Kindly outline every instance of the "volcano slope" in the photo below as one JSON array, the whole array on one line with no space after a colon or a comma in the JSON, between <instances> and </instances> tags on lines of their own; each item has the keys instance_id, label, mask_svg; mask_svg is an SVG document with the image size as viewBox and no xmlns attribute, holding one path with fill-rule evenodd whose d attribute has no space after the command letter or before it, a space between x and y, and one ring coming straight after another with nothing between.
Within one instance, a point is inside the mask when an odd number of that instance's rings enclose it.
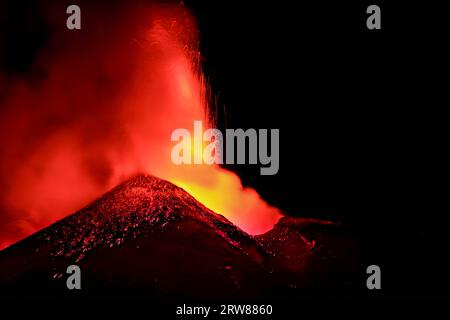
<instances>
[{"instance_id":1,"label":"volcano slope","mask_svg":"<svg viewBox=\"0 0 450 320\"><path fill-rule=\"evenodd\" d=\"M318 233L309 224L301 223L303 230L298 229L298 220L279 223L273 230L262 236L252 237L223 217L206 208L182 189L164 180L148 175L140 175L126 181L83 209L61 220L0 252L0 284L3 296L70 298L74 296L85 297L148 297L160 299L175 298L211 299L272 297L285 288L295 288L314 273L314 279L337 269L333 260L322 259L323 255L316 250L318 242L325 238L321 229ZM66 286L66 268L74 263L81 268L82 290L68 290ZM314 245L299 232L306 231L315 235ZM327 252L333 250L333 241L328 240ZM317 265L327 265L322 269Z\"/></svg>"}]
</instances>

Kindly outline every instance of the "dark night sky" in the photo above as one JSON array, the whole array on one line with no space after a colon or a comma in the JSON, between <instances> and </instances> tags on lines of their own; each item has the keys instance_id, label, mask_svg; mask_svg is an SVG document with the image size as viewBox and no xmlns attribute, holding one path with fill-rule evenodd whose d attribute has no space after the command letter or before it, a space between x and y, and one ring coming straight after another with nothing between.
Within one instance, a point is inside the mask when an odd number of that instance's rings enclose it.
<instances>
[{"instance_id":1,"label":"dark night sky","mask_svg":"<svg viewBox=\"0 0 450 320\"><path fill-rule=\"evenodd\" d=\"M440 67L444 52L440 34L436 32L437 22L414 24L409 17L419 14L418 7L384 5L383 11L383 30L372 32L365 28L365 4L320 3L302 5L299 9L292 5L258 4L251 2L244 6L220 0L208 5L192 5L200 23L204 66L219 100L219 111L226 105L226 123L227 127L260 128L281 128L282 139L280 173L272 177L259 176L258 168L234 167L248 183L256 186L265 197L293 214L325 214L346 216L357 203L379 203L382 199L398 193L399 184L420 190L417 149L430 151L431 145L420 136L424 130L416 130L433 118L423 112L423 108L434 108L439 105L437 93L441 87L434 74ZM421 16L427 16L427 11L422 9ZM224 125L224 118L222 114L219 120Z\"/></svg>"},{"instance_id":2,"label":"dark night sky","mask_svg":"<svg viewBox=\"0 0 450 320\"><path fill-rule=\"evenodd\" d=\"M244 181L257 189L265 198L293 215L306 215L338 220L351 226L359 238L365 262L377 261L388 270L389 290L412 294L422 290L436 293L443 292L446 283L442 276L448 265L443 254L447 249L448 219L441 206L443 191L434 180L441 175L443 124L440 117L445 89L443 74L448 53L444 43L444 25L435 6L403 1L390 2L378 1L382 11L382 30L372 32L365 28L365 10L372 2L321 1L304 3L300 5L251 2L215 1L192 5L200 22L202 51L205 56L205 68L219 100L219 107L226 105L226 126L231 127L256 128L280 128L281 141L280 170L276 176L259 176L257 168L233 166Z\"/></svg>"}]
</instances>

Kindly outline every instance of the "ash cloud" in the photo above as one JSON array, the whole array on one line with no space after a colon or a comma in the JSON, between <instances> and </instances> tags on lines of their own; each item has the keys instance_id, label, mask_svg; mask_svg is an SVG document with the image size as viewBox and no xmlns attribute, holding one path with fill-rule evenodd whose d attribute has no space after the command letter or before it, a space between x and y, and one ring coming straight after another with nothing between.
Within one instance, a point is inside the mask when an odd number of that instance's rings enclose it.
<instances>
[{"instance_id":1,"label":"ash cloud","mask_svg":"<svg viewBox=\"0 0 450 320\"><path fill-rule=\"evenodd\" d=\"M167 132L177 121L165 125L161 120L171 118L180 119L187 114L175 110L179 105L180 95L174 81L180 74L190 82L196 76L186 59L186 48L196 42L195 23L182 6L156 6L152 3L136 2L130 5L123 1L92 4L88 1L81 2L82 14L82 30L70 31L66 29L66 3L30 2L15 6L12 1L4 5L7 17L1 17L7 27L1 39L2 47L3 70L0 74L0 124L2 131L0 138L0 152L2 161L0 167L0 249L72 212L91 201L125 178L149 166L157 172L164 167L161 159L169 136ZM16 34L12 29L26 22Z\"/></svg>"}]
</instances>

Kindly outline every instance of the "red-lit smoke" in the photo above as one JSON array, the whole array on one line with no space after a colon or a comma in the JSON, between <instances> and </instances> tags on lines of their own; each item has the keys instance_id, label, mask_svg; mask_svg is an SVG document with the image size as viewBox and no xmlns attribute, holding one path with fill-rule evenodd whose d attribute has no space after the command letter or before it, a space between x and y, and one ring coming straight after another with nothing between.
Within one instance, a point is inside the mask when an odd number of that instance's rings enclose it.
<instances>
[{"instance_id":1,"label":"red-lit smoke","mask_svg":"<svg viewBox=\"0 0 450 320\"><path fill-rule=\"evenodd\" d=\"M172 130L179 128L191 129L194 120L206 120L206 84L199 68L198 31L194 20L183 5L116 5L98 6L87 4L82 7L82 31L68 31L65 27L65 7L53 7L46 12L52 32L47 46L38 53L31 73L25 77L0 79L0 104L0 123L2 130L0 137L0 153L2 161L0 168L0 249L77 210L133 174L147 172L178 184L207 206L226 217L250 233L260 233L269 229L279 218L278 210L268 206L253 189L243 189L237 176L217 166L199 165L177 166L171 163L170 152L173 144L170 140Z\"/></svg>"}]
</instances>

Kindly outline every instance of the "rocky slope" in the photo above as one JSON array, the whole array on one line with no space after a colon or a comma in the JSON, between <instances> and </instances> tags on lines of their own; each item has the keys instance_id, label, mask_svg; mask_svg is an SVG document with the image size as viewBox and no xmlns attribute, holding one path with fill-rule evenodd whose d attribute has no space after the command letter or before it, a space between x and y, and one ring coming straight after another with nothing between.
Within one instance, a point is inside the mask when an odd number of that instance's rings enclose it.
<instances>
[{"instance_id":1,"label":"rocky slope","mask_svg":"<svg viewBox=\"0 0 450 320\"><path fill-rule=\"evenodd\" d=\"M270 297L287 288L307 287L311 279L323 279L323 273L336 269L335 261L326 255L341 254L329 248L337 247L324 230L315 227L331 227L330 223L289 218L284 218L267 234L256 237L250 236L223 217L206 208L181 188L161 179L147 175L140 175L125 182L81 210L0 252L0 284L5 295L67 297L78 296L134 296L158 298L195 298L206 299ZM66 267L72 264L80 266L82 273L82 290L72 291L66 289Z\"/></svg>"}]
</instances>

